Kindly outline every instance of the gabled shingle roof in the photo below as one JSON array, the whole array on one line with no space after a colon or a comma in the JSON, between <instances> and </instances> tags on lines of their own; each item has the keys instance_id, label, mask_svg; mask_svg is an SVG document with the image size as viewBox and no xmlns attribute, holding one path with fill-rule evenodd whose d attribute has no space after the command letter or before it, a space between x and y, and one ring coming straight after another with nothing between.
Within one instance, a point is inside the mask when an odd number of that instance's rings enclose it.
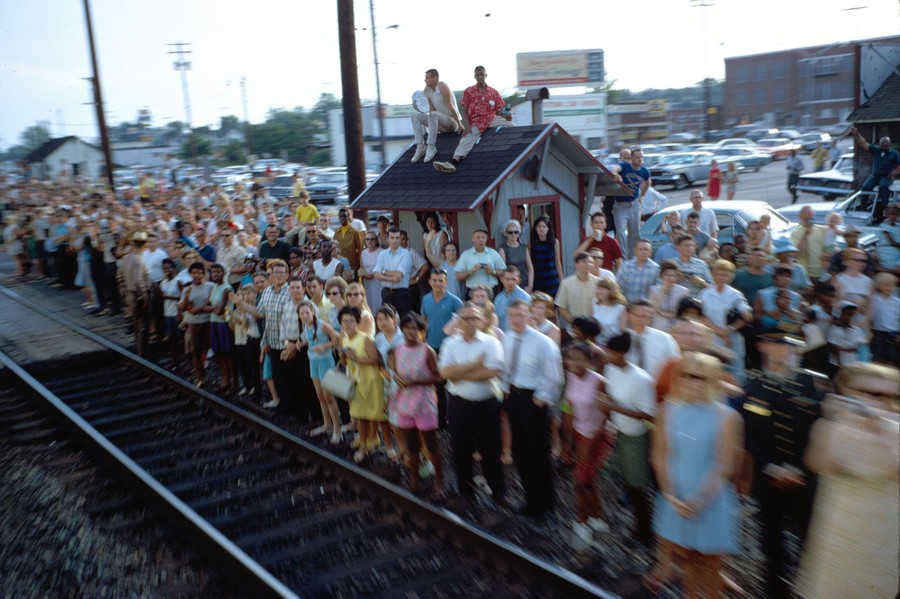
<instances>
[{"instance_id":1,"label":"gabled shingle roof","mask_svg":"<svg viewBox=\"0 0 900 599\"><path fill-rule=\"evenodd\" d=\"M65 143L71 140L82 141L76 136L66 136L49 140L34 150L26 156L25 161L29 163L41 162ZM89 146L94 147L93 145L82 142Z\"/></svg>"},{"instance_id":2,"label":"gabled shingle roof","mask_svg":"<svg viewBox=\"0 0 900 599\"><path fill-rule=\"evenodd\" d=\"M392 164L353 203L354 208L369 209L374 208L404 210L465 210L537 139L547 125L524 127L503 127L484 131L476 145L454 174L445 174L435 170L432 164L420 161L414 164L409 161L416 150L414 145L409 148ZM460 135L441 132L438 136L436 161L446 161L450 159L460 139Z\"/></svg>"},{"instance_id":3,"label":"gabled shingle roof","mask_svg":"<svg viewBox=\"0 0 900 599\"><path fill-rule=\"evenodd\" d=\"M900 75L893 71L871 98L852 113L847 120L854 123L891 121L900 120Z\"/></svg>"},{"instance_id":4,"label":"gabled shingle roof","mask_svg":"<svg viewBox=\"0 0 900 599\"><path fill-rule=\"evenodd\" d=\"M431 163L409 163L416 146L411 146L399 157L353 202L352 206L359 209L426 210L471 210L487 197L489 192L509 176L509 169L531 153L539 155L538 149L545 139L556 133L552 141L578 168L601 175L598 190L604 183L611 184L612 175L555 123L541 125L501 127L485 131L476 145L454 174L446 174L435 170ZM443 133L438 135L436 161L445 161L451 158L460 138L457 134Z\"/></svg>"}]
</instances>

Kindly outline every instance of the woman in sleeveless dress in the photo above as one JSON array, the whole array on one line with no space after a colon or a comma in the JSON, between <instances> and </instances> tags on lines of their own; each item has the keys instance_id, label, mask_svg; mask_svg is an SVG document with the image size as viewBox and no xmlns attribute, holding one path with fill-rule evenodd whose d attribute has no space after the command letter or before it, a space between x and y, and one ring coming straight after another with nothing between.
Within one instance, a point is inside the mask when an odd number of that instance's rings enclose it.
<instances>
[{"instance_id":1,"label":"woman in sleeveless dress","mask_svg":"<svg viewBox=\"0 0 900 599\"><path fill-rule=\"evenodd\" d=\"M420 438L424 445L423 450L435 468L434 491L436 495L443 496L443 459L437 437L438 423L438 406L435 385L442 380L438 373L436 353L428 344L423 342L426 326L424 320L416 313L408 313L400 320L404 343L397 346L389 356L388 362L393 381L397 387L392 405L393 416L402 453L406 454L409 471L410 489L414 493L419 490L419 464Z\"/></svg>"},{"instance_id":2,"label":"woman in sleeveless dress","mask_svg":"<svg viewBox=\"0 0 900 599\"><path fill-rule=\"evenodd\" d=\"M335 367L335 363L332 350L340 344L340 335L327 323L319 320L317 316L317 310L312 302L302 301L298 306L298 315L303 326L303 331L301 335L301 346L306 345L310 366L310 374L320 405L323 417L323 425L313 430L312 435L331 434L331 445L338 445L341 440L341 422L339 410L334 397L321 386L321 381L327 372Z\"/></svg>"},{"instance_id":3,"label":"woman in sleeveless dress","mask_svg":"<svg viewBox=\"0 0 900 599\"><path fill-rule=\"evenodd\" d=\"M532 234L531 245L531 257L534 273L534 291L542 291L554 297L558 290L562 271L559 242L554 236L552 230L552 221L546 216L541 216L535 222Z\"/></svg>"},{"instance_id":4,"label":"woman in sleeveless dress","mask_svg":"<svg viewBox=\"0 0 900 599\"><path fill-rule=\"evenodd\" d=\"M379 423L386 420L384 390L381 374L378 367L379 360L378 353L372 338L364 334L359 328L361 313L357 307L346 306L339 312L339 319L343 330L341 360L347 367L350 375L356 382L355 394L350 403L350 415L357 420L360 444L359 449L354 455L354 461L361 463L369 457L369 439L377 439Z\"/></svg>"},{"instance_id":5,"label":"woman in sleeveless dress","mask_svg":"<svg viewBox=\"0 0 900 599\"><path fill-rule=\"evenodd\" d=\"M530 252L521 238L521 224L514 219L508 222L504 229L504 241L496 249L507 266L514 266L519 270L524 290L530 293L534 286L534 271L531 260Z\"/></svg>"},{"instance_id":6,"label":"woman in sleeveless dress","mask_svg":"<svg viewBox=\"0 0 900 599\"><path fill-rule=\"evenodd\" d=\"M659 486L653 516L654 529L659 539L660 562L651 578L656 585L667 581L672 577L670 555L683 561L685 595L691 597L720 597L723 580L720 571L722 556L739 552L740 507L735 486L731 481L743 444L743 425L739 414L719 401L722 396L720 385L725 373L719 361L708 355L688 352L677 367L675 383L656 419L657 430L652 439L651 460Z\"/></svg>"}]
</instances>

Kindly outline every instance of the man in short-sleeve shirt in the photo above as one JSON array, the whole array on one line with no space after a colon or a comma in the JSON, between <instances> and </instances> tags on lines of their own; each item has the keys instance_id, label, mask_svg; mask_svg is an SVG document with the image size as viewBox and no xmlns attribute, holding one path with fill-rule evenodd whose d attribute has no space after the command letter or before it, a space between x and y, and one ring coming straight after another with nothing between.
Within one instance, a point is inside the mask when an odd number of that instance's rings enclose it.
<instances>
[{"instance_id":1,"label":"man in short-sleeve shirt","mask_svg":"<svg viewBox=\"0 0 900 599\"><path fill-rule=\"evenodd\" d=\"M450 161L437 161L433 163L435 169L445 173L454 173L460 163L468 154L480 138L481 134L489 128L512 125L509 118L500 115L500 111L506 104L497 90L488 86L485 82L487 74L484 66L476 66L474 74L477 83L464 91L461 104L463 135Z\"/></svg>"}]
</instances>

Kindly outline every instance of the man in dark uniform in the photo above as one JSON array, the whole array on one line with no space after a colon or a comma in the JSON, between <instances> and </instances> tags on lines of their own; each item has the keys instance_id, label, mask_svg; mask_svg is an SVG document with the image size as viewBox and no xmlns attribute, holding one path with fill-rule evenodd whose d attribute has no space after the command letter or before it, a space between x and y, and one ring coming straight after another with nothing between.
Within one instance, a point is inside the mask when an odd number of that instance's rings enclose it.
<instances>
[{"instance_id":1,"label":"man in dark uniform","mask_svg":"<svg viewBox=\"0 0 900 599\"><path fill-rule=\"evenodd\" d=\"M802 547L808 529L816 487L816 476L808 471L802 461L809 441L809 432L814 422L821 414L821 393L817 390L812 376L799 369L799 354L804 344L802 340L784 333L771 333L758 337L758 347L762 357L762 370L749 371L745 401L739 408L744 421L747 448L753 460L754 494L759 502L763 533L763 549L766 559L766 596L776 598L789 597L788 584L785 580L786 553L782 538L787 518L795 520Z\"/></svg>"}]
</instances>

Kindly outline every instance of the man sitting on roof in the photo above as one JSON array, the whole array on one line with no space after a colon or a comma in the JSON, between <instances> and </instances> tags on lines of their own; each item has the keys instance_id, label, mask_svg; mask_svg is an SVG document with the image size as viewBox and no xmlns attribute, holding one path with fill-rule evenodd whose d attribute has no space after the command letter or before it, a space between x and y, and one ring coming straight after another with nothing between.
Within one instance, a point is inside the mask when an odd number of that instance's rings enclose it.
<instances>
[{"instance_id":1,"label":"man sitting on roof","mask_svg":"<svg viewBox=\"0 0 900 599\"><path fill-rule=\"evenodd\" d=\"M455 96L447 84L439 80L439 72L435 69L428 69L425 74L425 83L424 94L428 102L429 113L416 113L412 115L411 119L417 147L411 161L415 163L423 157L425 162L430 162L436 154L436 148L435 143L438 132L460 132L464 131ZM427 127L427 146L424 138Z\"/></svg>"},{"instance_id":2,"label":"man sitting on roof","mask_svg":"<svg viewBox=\"0 0 900 599\"><path fill-rule=\"evenodd\" d=\"M460 163L474 147L483 132L489 128L502 126L510 124L511 116L499 114L505 104L499 92L485 83L486 71L483 66L477 66L473 72L477 83L464 91L461 103L462 107L462 123L464 132L451 160L444 162L433 162L434 168L445 173L454 173Z\"/></svg>"}]
</instances>

